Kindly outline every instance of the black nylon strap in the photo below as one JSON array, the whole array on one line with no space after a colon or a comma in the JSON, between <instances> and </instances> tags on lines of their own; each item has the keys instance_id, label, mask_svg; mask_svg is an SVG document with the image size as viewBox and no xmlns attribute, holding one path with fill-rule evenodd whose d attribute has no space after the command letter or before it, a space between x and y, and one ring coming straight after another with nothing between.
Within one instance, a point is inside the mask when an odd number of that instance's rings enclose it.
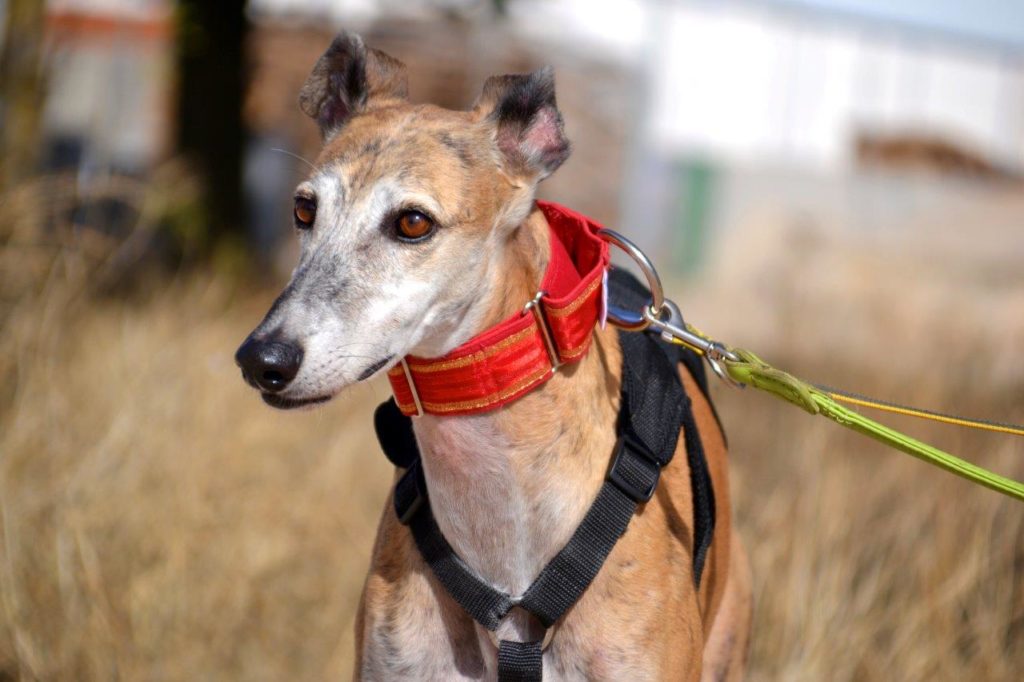
<instances>
[{"instance_id":1,"label":"black nylon strap","mask_svg":"<svg viewBox=\"0 0 1024 682\"><path fill-rule=\"evenodd\" d=\"M393 398L382 403L376 408L374 416L374 425L378 440L386 456L395 467L407 469L419 458L419 451L412 428L412 421L402 413Z\"/></svg>"},{"instance_id":2,"label":"black nylon strap","mask_svg":"<svg viewBox=\"0 0 1024 682\"><path fill-rule=\"evenodd\" d=\"M699 588L707 554L712 541L716 519L716 510L713 486L701 440L690 404L690 398L686 398L688 406L683 415L683 426L688 463L690 467L690 476L694 523L693 560L694 584Z\"/></svg>"},{"instance_id":3,"label":"black nylon strap","mask_svg":"<svg viewBox=\"0 0 1024 682\"><path fill-rule=\"evenodd\" d=\"M396 514L402 524L407 525L412 521L413 516L426 501L426 489L425 480L423 476L421 463L417 459L411 465L407 471L398 481L393 492L393 498Z\"/></svg>"},{"instance_id":4,"label":"black nylon strap","mask_svg":"<svg viewBox=\"0 0 1024 682\"><path fill-rule=\"evenodd\" d=\"M520 606L535 615L545 627L550 627L577 601L596 576L611 550L625 531L638 504L612 482L606 482L578 528L564 547L545 567L523 595Z\"/></svg>"},{"instance_id":5,"label":"black nylon strap","mask_svg":"<svg viewBox=\"0 0 1024 682\"><path fill-rule=\"evenodd\" d=\"M610 305L629 310L638 310L651 301L651 294L629 271L613 267L609 272L608 300ZM706 368L702 357L686 347L664 343L659 340L659 344L665 352L673 357L673 361L681 362L688 370L709 403L723 437L727 441L726 434L710 396Z\"/></svg>"},{"instance_id":6,"label":"black nylon strap","mask_svg":"<svg viewBox=\"0 0 1024 682\"><path fill-rule=\"evenodd\" d=\"M409 528L424 560L452 598L475 620L489 630L495 630L514 604L510 596L492 587L479 578L458 556L438 528L428 503L423 503L412 517Z\"/></svg>"},{"instance_id":7,"label":"black nylon strap","mask_svg":"<svg viewBox=\"0 0 1024 682\"><path fill-rule=\"evenodd\" d=\"M662 466L668 465L674 455L679 435L679 426L688 401L673 364L650 335L631 332L620 331L618 335L623 357L622 386L622 403L619 416L619 432L643 443Z\"/></svg>"},{"instance_id":8,"label":"black nylon strap","mask_svg":"<svg viewBox=\"0 0 1024 682\"><path fill-rule=\"evenodd\" d=\"M692 410L692 402L683 390L665 348L672 352L674 347L662 345L653 335L621 332L619 337L623 352L623 400L629 417L628 424L622 427L626 433L634 432L650 446L650 438L661 438L661 448L671 442L670 460L678 435L676 429L672 428L673 437L665 435L664 423L679 424L682 428L689 467L693 508L693 573L695 585L699 587L707 553L711 543L716 519L713 491L702 442Z\"/></svg>"},{"instance_id":9,"label":"black nylon strap","mask_svg":"<svg viewBox=\"0 0 1024 682\"><path fill-rule=\"evenodd\" d=\"M565 546L545 567L519 600L518 605L536 616L545 627L549 627L576 602L593 580L617 541L625 531L637 507L637 500L612 481L606 481L583 520ZM396 514L408 524L421 555L453 599L482 626L493 631L516 602L511 596L486 584L459 558L438 527L426 499L425 488L419 490L415 482L419 474L417 465L401 477L395 489ZM623 470L623 477L632 479L639 488L652 487L657 480L659 468L650 455L639 454L623 442L622 456L616 458L616 469Z\"/></svg>"},{"instance_id":10,"label":"black nylon strap","mask_svg":"<svg viewBox=\"0 0 1024 682\"><path fill-rule=\"evenodd\" d=\"M680 405L679 420L685 439L685 445L690 472L691 491L693 500L693 571L695 584L699 587L708 550L712 541L716 517L713 487L702 442L693 414L691 399L683 393L685 405ZM707 377L702 358L685 347L665 343L653 335L619 332L624 357L623 396L631 396L644 389L648 390L663 377L664 368L651 361L651 356L662 355L685 365L707 399L725 440L725 434L708 392ZM609 277L609 300L620 307L636 309L650 302L650 293L627 270L611 269ZM660 349L660 353L652 352L652 345Z\"/></svg>"},{"instance_id":11,"label":"black nylon strap","mask_svg":"<svg viewBox=\"0 0 1024 682\"><path fill-rule=\"evenodd\" d=\"M574 535L518 600L489 586L461 560L443 536L432 514L410 418L403 416L392 399L378 407L375 417L376 432L387 457L397 466L407 469L394 490L395 511L402 523L408 525L422 557L451 597L475 620L493 632L515 604L535 615L545 627L551 627L583 594L626 529L639 504L646 502L654 494L661 468L671 462L682 427L689 466L694 511L693 574L698 588L715 524L714 493L692 407L675 370L677 360L690 367L686 354L651 335L621 332L619 336L623 351L622 398L617 427L620 435L608 477ZM541 680L542 642L501 642L499 646L499 680ZM613 270L611 293L625 291L633 297L647 292L630 275L618 276ZM706 376L699 358L693 373L701 389L706 391Z\"/></svg>"},{"instance_id":12,"label":"black nylon strap","mask_svg":"<svg viewBox=\"0 0 1024 682\"><path fill-rule=\"evenodd\" d=\"M504 682L540 682L542 678L542 645L541 641L527 642L518 642L503 640L499 643L498 654L498 679Z\"/></svg>"},{"instance_id":13,"label":"black nylon strap","mask_svg":"<svg viewBox=\"0 0 1024 682\"><path fill-rule=\"evenodd\" d=\"M423 478L420 461L416 460L410 468L401 476L394 489L393 498L396 514L401 522L408 526L422 558L455 601L478 622L489 630L495 630L514 603L510 596L493 588L477 576L461 559L443 536L429 507L425 482Z\"/></svg>"}]
</instances>

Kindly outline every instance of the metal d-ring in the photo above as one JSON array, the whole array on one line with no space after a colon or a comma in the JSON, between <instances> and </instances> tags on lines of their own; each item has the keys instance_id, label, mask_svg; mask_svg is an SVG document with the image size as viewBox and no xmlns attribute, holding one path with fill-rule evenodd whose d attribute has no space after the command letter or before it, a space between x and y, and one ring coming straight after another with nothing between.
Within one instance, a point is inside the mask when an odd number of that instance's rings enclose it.
<instances>
[{"instance_id":1,"label":"metal d-ring","mask_svg":"<svg viewBox=\"0 0 1024 682\"><path fill-rule=\"evenodd\" d=\"M541 650L546 652L552 640L555 633L555 626L552 626L545 629L544 636L541 642ZM484 628L495 648L499 650L501 641L495 631Z\"/></svg>"},{"instance_id":2,"label":"metal d-ring","mask_svg":"<svg viewBox=\"0 0 1024 682\"><path fill-rule=\"evenodd\" d=\"M609 304L607 312L608 320L614 325L629 331L641 331L645 329L651 324L650 317L659 317L664 309L665 301L663 287L659 276L653 264L643 251L627 238L610 229L602 229L597 232L599 237L616 246L628 255L639 267L646 279L652 298L647 311L634 312L613 306Z\"/></svg>"},{"instance_id":3,"label":"metal d-ring","mask_svg":"<svg viewBox=\"0 0 1024 682\"><path fill-rule=\"evenodd\" d=\"M746 386L732 377L725 368L723 362L727 360L735 362L740 360L739 356L720 342L716 341L712 341L709 348L705 353L705 357L715 374L727 383L738 388L743 388Z\"/></svg>"}]
</instances>

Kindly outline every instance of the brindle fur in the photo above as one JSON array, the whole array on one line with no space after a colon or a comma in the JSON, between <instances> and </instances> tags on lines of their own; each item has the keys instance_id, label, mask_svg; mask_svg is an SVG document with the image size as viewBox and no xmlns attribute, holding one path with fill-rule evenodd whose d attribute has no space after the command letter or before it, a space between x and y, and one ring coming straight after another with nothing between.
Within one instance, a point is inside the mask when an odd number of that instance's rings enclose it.
<instances>
[{"instance_id":1,"label":"brindle fur","mask_svg":"<svg viewBox=\"0 0 1024 682\"><path fill-rule=\"evenodd\" d=\"M462 112L406 102L404 68L396 60L364 47L359 37L342 33L319 62L302 94L302 107L319 122L326 141L313 174L297 191L318 199L315 228L302 234L302 255L291 282L251 338L286 338L304 348L302 367L283 395L295 401L332 396L350 384L381 374L408 353L429 357L443 355L489 326L517 312L534 294L548 261L548 226L533 204L536 185L569 155L549 70L489 79L475 107ZM614 331L595 329L592 349L580 363L563 367L547 384L500 410L464 417L423 417L414 420L433 511L443 533L467 564L498 589L520 594L572 534L595 496L608 468L619 400L621 352ZM743 675L751 608L750 576L744 552L732 525L725 443L709 406L689 374L682 370L714 481L718 520L700 591L694 590L692 572L693 520L688 466L682 438L674 461L664 472L656 496L640 509L590 588L559 622L544 658L544 680L736 680ZM489 636L452 601L424 564L406 527L397 522L389 501L384 508L356 624L357 680L495 680L497 654ZM410 203L429 210L439 225L436 235L421 244L401 244L387 233L389 216ZM534 619L515 609L497 633L503 638L536 638L542 633Z\"/></svg>"}]
</instances>

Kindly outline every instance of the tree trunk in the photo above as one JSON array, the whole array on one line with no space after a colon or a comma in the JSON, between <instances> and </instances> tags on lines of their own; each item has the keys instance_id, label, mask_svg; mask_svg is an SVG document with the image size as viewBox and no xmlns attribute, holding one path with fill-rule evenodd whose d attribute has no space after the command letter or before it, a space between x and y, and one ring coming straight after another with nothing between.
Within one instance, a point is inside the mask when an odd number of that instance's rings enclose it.
<instances>
[{"instance_id":1,"label":"tree trunk","mask_svg":"<svg viewBox=\"0 0 1024 682\"><path fill-rule=\"evenodd\" d=\"M207 246L211 248L228 239L239 240L244 236L246 224L245 208L242 196L242 168L245 134L242 110L247 75L245 48L248 25L244 12L246 0L178 0L178 73L179 77L177 142L179 151L189 157L203 177Z\"/></svg>"},{"instance_id":2,"label":"tree trunk","mask_svg":"<svg viewBox=\"0 0 1024 682\"><path fill-rule=\"evenodd\" d=\"M38 157L40 123L45 94L45 81L41 56L45 18L45 3L35 0L7 0L6 30L0 55L0 191L7 189L35 173Z\"/></svg>"}]
</instances>

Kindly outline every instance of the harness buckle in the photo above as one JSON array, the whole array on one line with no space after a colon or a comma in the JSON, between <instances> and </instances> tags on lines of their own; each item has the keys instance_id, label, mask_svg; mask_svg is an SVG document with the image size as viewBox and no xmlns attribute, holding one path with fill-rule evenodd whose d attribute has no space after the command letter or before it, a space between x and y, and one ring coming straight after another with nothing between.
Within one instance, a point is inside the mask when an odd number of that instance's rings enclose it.
<instances>
[{"instance_id":1,"label":"harness buckle","mask_svg":"<svg viewBox=\"0 0 1024 682\"><path fill-rule=\"evenodd\" d=\"M560 358L548 321L543 309L542 298L547 292L540 290L524 307L522 313L532 312L535 318L542 335L552 368L550 373L554 374L563 363Z\"/></svg>"},{"instance_id":2,"label":"harness buckle","mask_svg":"<svg viewBox=\"0 0 1024 682\"><path fill-rule=\"evenodd\" d=\"M617 441L615 446L616 454L607 478L626 495L638 504L647 503L653 496L660 478L661 465L644 445L627 434L623 434Z\"/></svg>"}]
</instances>

